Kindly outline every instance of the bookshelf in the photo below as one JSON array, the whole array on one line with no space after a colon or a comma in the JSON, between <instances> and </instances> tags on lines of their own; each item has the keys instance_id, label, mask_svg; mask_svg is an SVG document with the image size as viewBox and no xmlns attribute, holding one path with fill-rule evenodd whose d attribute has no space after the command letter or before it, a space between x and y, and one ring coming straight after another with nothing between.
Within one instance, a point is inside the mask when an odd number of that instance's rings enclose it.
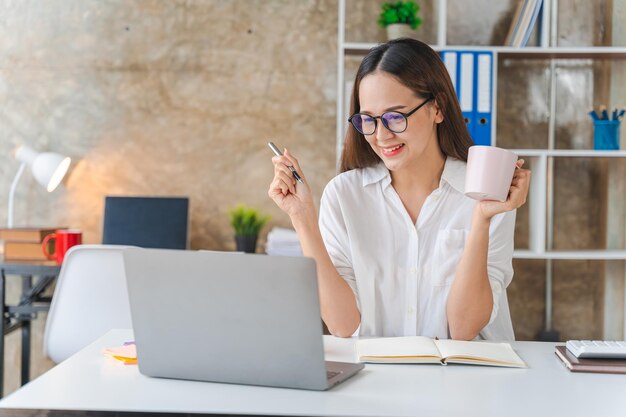
<instances>
[{"instance_id":1,"label":"bookshelf","mask_svg":"<svg viewBox=\"0 0 626 417\"><path fill-rule=\"evenodd\" d=\"M527 47L519 48L503 46L476 46L454 45L447 46L435 45L430 45L434 50L439 51L446 49L477 51L489 51L499 55L503 58L546 59L557 59L561 58L566 59L584 59L588 58L593 59L603 58L607 59L622 58L626 58L626 47ZM344 45L344 53L347 55L365 55L369 50L377 45L377 43L362 43L346 42Z\"/></svg>"},{"instance_id":2,"label":"bookshelf","mask_svg":"<svg viewBox=\"0 0 626 417\"><path fill-rule=\"evenodd\" d=\"M567 149L557 144L556 110L558 65L564 61L579 62L586 59L593 63L600 60L614 62L626 60L626 46L558 46L558 0L544 0L544 11L536 23L538 27L536 39L538 46L514 47L494 45L451 45L447 43L448 31L447 0L435 1L436 42L430 45L437 51L447 50L462 51L487 51L493 53L492 126L492 145L508 147L499 143L498 130L498 68L505 62L522 62L517 60L540 60L548 63L549 73L547 90L549 114L544 148L510 149L528 162L533 173L528 205L528 246L515 249L514 259L525 260L542 260L546 263L545 328L550 331L552 324L552 262L587 260L621 264L620 268L606 267L608 285L604 287L606 293L616 290L621 292L622 317L613 323L605 323L604 338L623 339L626 335L626 292L623 288L625 278L626 255L624 221L626 210L623 196L625 186L615 187L615 183L624 183L626 148L622 139L621 151L605 151L589 149ZM603 157L613 166L607 170L606 198L610 209L606 219L607 225L607 249L559 250L554 249L555 205L555 162L566 158L578 158L596 161ZM346 0L338 0L338 37L336 154L338 163L342 151L347 123L347 91L346 58L363 56L378 43L346 41ZM614 224L619 227L608 227Z\"/></svg>"}]
</instances>

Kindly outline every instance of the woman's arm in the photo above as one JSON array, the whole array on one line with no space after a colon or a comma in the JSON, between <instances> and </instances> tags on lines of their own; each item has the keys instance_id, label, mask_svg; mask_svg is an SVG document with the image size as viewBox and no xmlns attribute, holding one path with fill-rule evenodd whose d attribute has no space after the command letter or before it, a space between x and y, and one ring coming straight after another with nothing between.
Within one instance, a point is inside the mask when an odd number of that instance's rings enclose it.
<instances>
[{"instance_id":1,"label":"woman's arm","mask_svg":"<svg viewBox=\"0 0 626 417\"><path fill-rule=\"evenodd\" d=\"M471 340L475 338L482 328L486 326L489 321L493 305L492 291L487 272L487 266L490 220L485 218L474 210L470 232L467 239L464 251L456 271L456 275L449 294L447 304L447 315L450 334L451 339Z\"/></svg>"},{"instance_id":2,"label":"woman's arm","mask_svg":"<svg viewBox=\"0 0 626 417\"><path fill-rule=\"evenodd\" d=\"M341 337L349 337L353 335L360 323L360 314L357 307L355 295L347 283L340 275L332 262L324 244L316 216L306 219L292 218L292 222L299 237L304 255L315 259L317 264L318 283L320 295L320 301L321 315L331 334Z\"/></svg>"},{"instance_id":3,"label":"woman's arm","mask_svg":"<svg viewBox=\"0 0 626 417\"><path fill-rule=\"evenodd\" d=\"M324 244L318 223L317 215L308 183L296 159L285 150L285 156L272 158L275 169L275 175L269 189L268 194L283 211L288 214L297 233L305 256L315 258L317 269L321 314L331 334L341 337L350 337L356 330L360 323L360 316L354 293L350 287L338 272L332 261ZM301 176L303 183L297 183L288 167L293 166Z\"/></svg>"},{"instance_id":4,"label":"woman's arm","mask_svg":"<svg viewBox=\"0 0 626 417\"><path fill-rule=\"evenodd\" d=\"M447 303L447 314L450 336L454 339L473 340L489 322L494 305L493 294L488 273L489 237L489 229L491 220L495 215L516 209L525 203L530 180L530 170L521 169L524 161L519 159L513 178L508 198L505 202L487 201L482 201L476 204L473 214L471 226L464 251L456 271L455 279L450 290Z\"/></svg>"}]
</instances>

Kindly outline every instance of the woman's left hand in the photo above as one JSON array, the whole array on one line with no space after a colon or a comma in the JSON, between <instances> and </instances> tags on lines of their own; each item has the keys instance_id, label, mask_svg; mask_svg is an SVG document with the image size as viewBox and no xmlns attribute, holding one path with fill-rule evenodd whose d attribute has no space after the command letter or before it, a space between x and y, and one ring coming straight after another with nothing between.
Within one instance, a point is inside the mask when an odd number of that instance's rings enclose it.
<instances>
[{"instance_id":1,"label":"woman's left hand","mask_svg":"<svg viewBox=\"0 0 626 417\"><path fill-rule=\"evenodd\" d=\"M487 220L498 214L516 209L522 206L526 201L530 183L531 170L522 169L525 160L521 159L516 162L516 168L514 173L507 200L503 202L486 200L477 202L476 211Z\"/></svg>"}]
</instances>

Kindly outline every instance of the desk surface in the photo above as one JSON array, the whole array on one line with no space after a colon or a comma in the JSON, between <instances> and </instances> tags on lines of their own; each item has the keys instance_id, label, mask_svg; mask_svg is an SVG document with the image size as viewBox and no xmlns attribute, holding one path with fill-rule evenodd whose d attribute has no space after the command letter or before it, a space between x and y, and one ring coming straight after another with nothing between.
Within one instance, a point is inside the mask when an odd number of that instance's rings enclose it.
<instances>
[{"instance_id":1,"label":"desk surface","mask_svg":"<svg viewBox=\"0 0 626 417\"><path fill-rule=\"evenodd\" d=\"M141 375L135 366L124 365L102 355L102 348L116 346L134 338L130 330L112 330L83 350L1 401L0 408L153 412L336 416L531 416L540 415L585 416L626 416L626 375L613 375L570 373L554 355L554 343L536 342L514 342L513 347L529 365L529 369L516 369L461 365L396 365L368 364L359 374L326 392L320 392L151 378ZM341 339L325 336L326 360L354 361L353 350L354 339Z\"/></svg>"},{"instance_id":2,"label":"desk surface","mask_svg":"<svg viewBox=\"0 0 626 417\"><path fill-rule=\"evenodd\" d=\"M12 262L5 262L1 256L0 259L0 267L4 272L5 274L12 275L34 275L38 276L53 275L58 275L60 271L60 265L45 263Z\"/></svg>"}]
</instances>

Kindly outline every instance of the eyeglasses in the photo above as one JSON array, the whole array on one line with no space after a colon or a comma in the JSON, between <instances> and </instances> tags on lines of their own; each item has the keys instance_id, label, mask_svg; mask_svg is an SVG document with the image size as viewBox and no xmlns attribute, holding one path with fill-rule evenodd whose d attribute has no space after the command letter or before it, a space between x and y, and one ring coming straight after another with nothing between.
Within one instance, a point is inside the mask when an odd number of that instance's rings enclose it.
<instances>
[{"instance_id":1,"label":"eyeglasses","mask_svg":"<svg viewBox=\"0 0 626 417\"><path fill-rule=\"evenodd\" d=\"M358 132L364 135L371 135L376 131L377 125L377 119L380 119L385 128L394 133L402 133L408 128L408 119L412 114L416 112L433 98L432 95L415 108L407 113L395 111L384 112L381 116L374 116L364 113L357 113L351 116L348 120Z\"/></svg>"}]
</instances>

